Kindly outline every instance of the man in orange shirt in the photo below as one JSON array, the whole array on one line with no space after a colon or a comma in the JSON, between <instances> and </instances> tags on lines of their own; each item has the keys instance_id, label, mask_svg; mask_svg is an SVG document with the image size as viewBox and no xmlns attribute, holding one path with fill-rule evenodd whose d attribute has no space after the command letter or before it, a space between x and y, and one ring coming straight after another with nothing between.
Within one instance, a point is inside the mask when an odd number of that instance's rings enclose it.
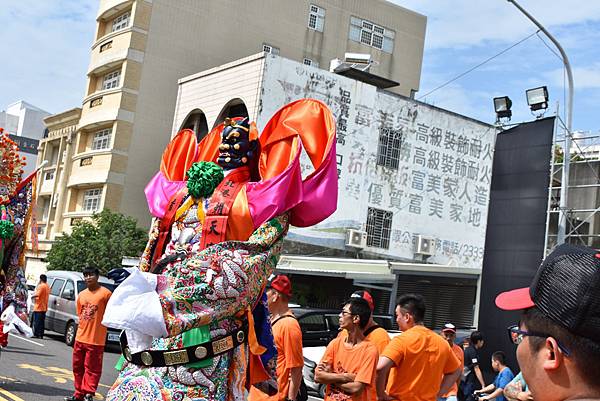
<instances>
[{"instance_id":1,"label":"man in orange shirt","mask_svg":"<svg viewBox=\"0 0 600 401\"><path fill-rule=\"evenodd\" d=\"M65 401L89 401L93 400L102 372L103 353L108 329L101 324L106 306L112 293L98 283L99 275L98 269L88 267L84 269L83 274L87 289L79 293L77 300L77 312L79 319L79 323L73 351L73 368L75 392L73 396L65 397Z\"/></svg>"},{"instance_id":2,"label":"man in orange shirt","mask_svg":"<svg viewBox=\"0 0 600 401\"><path fill-rule=\"evenodd\" d=\"M398 297L396 309L396 320L403 333L391 340L386 348L379 358L377 369L377 394L378 400L387 401L392 399L406 401L435 401L437 397L447 392L460 375L461 371L461 363L445 340L440 336L427 328L423 324L426 307L423 297L418 294L406 294Z\"/></svg>"},{"instance_id":3,"label":"man in orange shirt","mask_svg":"<svg viewBox=\"0 0 600 401\"><path fill-rule=\"evenodd\" d=\"M325 401L369 401L369 389L375 385L375 372L378 356L377 348L370 341L364 341L364 330L371 315L371 311L367 302L362 298L355 297L346 302L339 316L340 328L347 330L348 336L339 336L330 342L320 362L315 371L315 382L327 384L325 396Z\"/></svg>"},{"instance_id":4,"label":"man in orange shirt","mask_svg":"<svg viewBox=\"0 0 600 401\"><path fill-rule=\"evenodd\" d=\"M452 350L460 361L462 366L460 368L462 372L464 365L464 353L461 347L455 344L456 334L456 330L455 326L451 323L447 323L444 327L441 332L441 336L447 341L450 346ZM447 393L438 398L438 401L458 401L458 387L460 383L460 375Z\"/></svg>"},{"instance_id":5,"label":"man in orange shirt","mask_svg":"<svg viewBox=\"0 0 600 401\"><path fill-rule=\"evenodd\" d=\"M300 327L288 304L292 294L291 282L287 276L278 274L270 283L267 290L267 300L270 313L274 341L277 351L277 362L276 371L277 375L278 391L276 395L269 397L264 393L253 386L250 390L249 401L267 400L274 401L296 400L299 391L302 378L302 368L304 363L302 351L302 335Z\"/></svg>"},{"instance_id":6,"label":"man in orange shirt","mask_svg":"<svg viewBox=\"0 0 600 401\"><path fill-rule=\"evenodd\" d=\"M383 352L383 351L390 341L389 335L385 329L377 324L373 319L374 303L373 299L369 292L365 290L357 290L351 296L351 298L361 298L368 302L371 313L369 320L363 331L365 339L373 343L376 347L379 353ZM346 331L342 331L343 334ZM374 397L375 393L373 393Z\"/></svg>"},{"instance_id":7,"label":"man in orange shirt","mask_svg":"<svg viewBox=\"0 0 600 401\"><path fill-rule=\"evenodd\" d=\"M48 307L49 294L50 290L47 284L47 276L41 273L39 283L32 298L34 301L34 308L32 318L33 334L35 338L43 338L45 326L45 317Z\"/></svg>"}]
</instances>

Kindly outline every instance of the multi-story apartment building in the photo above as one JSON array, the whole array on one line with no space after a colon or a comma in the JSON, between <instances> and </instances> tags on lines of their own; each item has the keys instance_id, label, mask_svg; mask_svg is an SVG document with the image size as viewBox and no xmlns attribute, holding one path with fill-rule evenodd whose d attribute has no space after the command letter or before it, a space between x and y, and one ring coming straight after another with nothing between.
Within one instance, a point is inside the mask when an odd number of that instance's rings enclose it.
<instances>
[{"instance_id":1,"label":"multi-story apartment building","mask_svg":"<svg viewBox=\"0 0 600 401\"><path fill-rule=\"evenodd\" d=\"M33 172L36 166L38 142L43 136L45 132L45 127L43 121L50 113L39 108L24 101L18 101L7 106L6 110L0 112L0 125L4 130L18 145L20 149L20 154L26 158L26 164L24 168L24 176Z\"/></svg>"},{"instance_id":2,"label":"multi-story apartment building","mask_svg":"<svg viewBox=\"0 0 600 401\"><path fill-rule=\"evenodd\" d=\"M73 196L74 192L68 190L67 183L69 174L73 161L72 157L74 150L73 145L76 134L81 113L81 108L75 108L57 114L48 116L44 120L47 130L44 138L39 141L38 165L44 160L48 162L42 167L38 176L36 217L38 228L38 248L36 252L27 252L27 280L34 283L42 272L46 270L43 260L51 246L56 234L64 232L66 219L62 211L70 208L69 204L73 203L72 209L78 208L85 212L90 203L83 192L79 198ZM73 223L77 216L72 214L68 221L69 225Z\"/></svg>"},{"instance_id":3,"label":"multi-story apartment building","mask_svg":"<svg viewBox=\"0 0 600 401\"><path fill-rule=\"evenodd\" d=\"M371 72L400 83L394 90L408 96L418 90L425 33L426 17L383 0L260 0L249 2L226 0L195 1L139 0L101 0L97 16L97 27L91 54L86 90L77 131L72 134L72 150L65 175L64 202L50 203L50 214L60 220L47 227L49 239L63 231L69 231L73 220L89 217L94 211L109 208L135 217L144 226L150 222L142 191L159 164L160 156L171 134L178 78L262 51L276 53L306 64L328 68L331 59L344 57L345 52L369 53L373 61ZM233 101L227 112L235 114L242 105ZM40 162L52 153L44 152Z\"/></svg>"}]
</instances>

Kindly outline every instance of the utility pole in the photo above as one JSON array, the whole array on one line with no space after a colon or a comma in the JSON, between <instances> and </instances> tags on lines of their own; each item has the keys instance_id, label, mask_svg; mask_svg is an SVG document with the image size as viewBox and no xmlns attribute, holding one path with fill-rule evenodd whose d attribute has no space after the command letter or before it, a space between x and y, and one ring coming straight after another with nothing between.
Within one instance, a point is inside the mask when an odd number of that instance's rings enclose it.
<instances>
[{"instance_id":1,"label":"utility pole","mask_svg":"<svg viewBox=\"0 0 600 401\"><path fill-rule=\"evenodd\" d=\"M564 50L557 40L530 14L514 0L506 0L511 3L540 29L553 43L559 51L562 57L563 63L567 73L568 85L568 102L566 106L566 130L564 142L563 157L563 165L561 183L558 230L557 235L557 245L564 243L567 235L567 205L568 195L569 173L572 125L573 103L574 91L572 71L569 60Z\"/></svg>"}]
</instances>

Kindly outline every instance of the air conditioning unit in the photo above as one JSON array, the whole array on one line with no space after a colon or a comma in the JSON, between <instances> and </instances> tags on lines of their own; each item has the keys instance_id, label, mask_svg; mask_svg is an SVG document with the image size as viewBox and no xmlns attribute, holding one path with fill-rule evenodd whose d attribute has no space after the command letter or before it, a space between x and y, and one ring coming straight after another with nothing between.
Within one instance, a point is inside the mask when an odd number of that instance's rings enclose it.
<instances>
[{"instance_id":1,"label":"air conditioning unit","mask_svg":"<svg viewBox=\"0 0 600 401\"><path fill-rule=\"evenodd\" d=\"M370 65L372 62L372 57L370 54L360 53L351 53L347 52L344 56L344 62L350 64L363 64Z\"/></svg>"},{"instance_id":2,"label":"air conditioning unit","mask_svg":"<svg viewBox=\"0 0 600 401\"><path fill-rule=\"evenodd\" d=\"M348 229L346 233L346 240L345 245L348 247L359 248L361 249L366 247L367 241L367 232L353 229Z\"/></svg>"},{"instance_id":3,"label":"air conditioning unit","mask_svg":"<svg viewBox=\"0 0 600 401\"><path fill-rule=\"evenodd\" d=\"M415 249L416 247L415 253L421 255L427 256L431 256L435 254L435 238L419 235L418 235L416 240Z\"/></svg>"}]
</instances>

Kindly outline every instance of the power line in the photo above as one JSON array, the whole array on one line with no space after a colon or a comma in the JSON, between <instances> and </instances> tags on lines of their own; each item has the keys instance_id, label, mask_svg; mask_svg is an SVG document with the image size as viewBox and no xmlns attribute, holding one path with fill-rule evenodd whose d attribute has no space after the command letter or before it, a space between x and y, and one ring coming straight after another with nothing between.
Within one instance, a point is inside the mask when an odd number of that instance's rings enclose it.
<instances>
[{"instance_id":1,"label":"power line","mask_svg":"<svg viewBox=\"0 0 600 401\"><path fill-rule=\"evenodd\" d=\"M522 43L538 33L541 30L537 30L531 34L507 48L496 54L490 57L477 65L462 73L450 80L437 87L423 95L416 100L420 100L440 89L461 78L471 72L487 63L492 60L503 54Z\"/></svg>"}]
</instances>

